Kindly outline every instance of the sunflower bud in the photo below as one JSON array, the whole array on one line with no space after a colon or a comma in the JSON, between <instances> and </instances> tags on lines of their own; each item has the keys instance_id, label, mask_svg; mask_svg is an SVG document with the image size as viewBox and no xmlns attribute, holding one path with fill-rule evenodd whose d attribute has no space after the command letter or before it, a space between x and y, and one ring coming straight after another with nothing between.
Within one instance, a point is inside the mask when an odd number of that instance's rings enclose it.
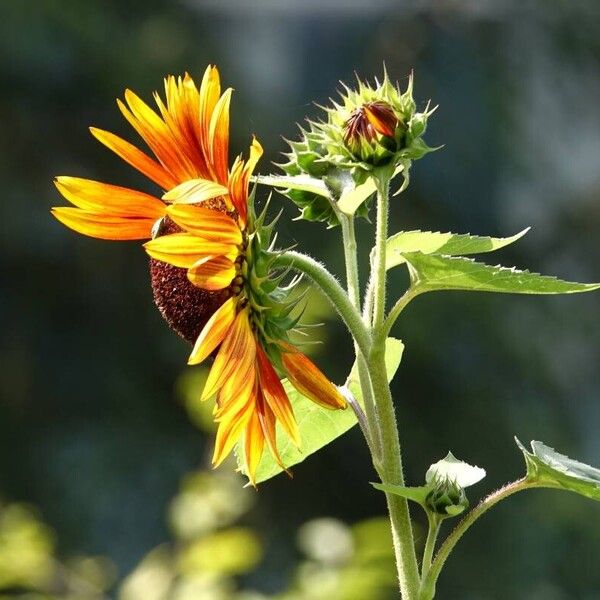
<instances>
[{"instance_id":1,"label":"sunflower bud","mask_svg":"<svg viewBox=\"0 0 600 600\"><path fill-rule=\"evenodd\" d=\"M411 161L420 158L434 149L428 147L422 139L429 117L435 110L427 108L422 112L417 112L412 95L412 75L406 90L402 93L385 75L383 81L372 86L359 80L356 91L344 86L340 100L325 108L326 118L321 121L308 121L308 126L301 129L301 140L290 142L290 151L286 154L287 162L281 166L288 176L306 175L324 181L335 197L336 183L343 183L338 188L347 189L347 179L353 178L355 185L362 184L369 175L382 168L389 169L393 172L401 166L406 177ZM308 190L292 189L286 193L302 211L302 217L308 220L325 221L331 226L338 224L334 212L325 198ZM365 204L365 211L357 214L367 216Z\"/></svg>"},{"instance_id":2,"label":"sunflower bud","mask_svg":"<svg viewBox=\"0 0 600 600\"><path fill-rule=\"evenodd\" d=\"M466 496L464 489L453 479L445 477L440 477L432 481L433 488L426 498L425 503L428 509L437 514L445 517L456 516L468 508L469 502Z\"/></svg>"},{"instance_id":3,"label":"sunflower bud","mask_svg":"<svg viewBox=\"0 0 600 600\"><path fill-rule=\"evenodd\" d=\"M397 130L400 125L399 138L403 136L404 130L399 119L391 105L382 101L367 102L354 110L344 124L344 141L349 150L360 160L369 161L376 153L379 145L383 148L384 152L395 147Z\"/></svg>"}]
</instances>

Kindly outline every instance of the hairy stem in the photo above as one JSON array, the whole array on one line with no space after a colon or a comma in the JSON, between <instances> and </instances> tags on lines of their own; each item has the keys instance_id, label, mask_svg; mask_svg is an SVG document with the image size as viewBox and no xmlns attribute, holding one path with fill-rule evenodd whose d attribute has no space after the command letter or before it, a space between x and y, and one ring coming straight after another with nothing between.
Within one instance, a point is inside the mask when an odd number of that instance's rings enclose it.
<instances>
[{"instance_id":1,"label":"hairy stem","mask_svg":"<svg viewBox=\"0 0 600 600\"><path fill-rule=\"evenodd\" d=\"M320 288L327 297L334 308L339 314L356 342L361 352L366 356L370 352L371 340L370 333L363 323L360 312L353 306L346 292L332 274L320 263L307 255L293 251L289 251L282 253L275 253L271 255L274 260L274 266L283 267L288 267L306 275Z\"/></svg>"},{"instance_id":2,"label":"hairy stem","mask_svg":"<svg viewBox=\"0 0 600 600\"><path fill-rule=\"evenodd\" d=\"M435 546L439 533L442 522L442 520L439 516L428 513L427 512L428 522L428 534L424 550L421 571L421 575L422 579L425 579L431 567Z\"/></svg>"},{"instance_id":3,"label":"hairy stem","mask_svg":"<svg viewBox=\"0 0 600 600\"><path fill-rule=\"evenodd\" d=\"M368 362L378 413L382 444L382 460L379 469L379 475L383 483L397 485L404 485L403 468L396 419L393 402L387 379L384 346L374 349ZM385 493L390 517L398 573L403 600L416 600L420 583L411 521L407 500L395 494Z\"/></svg>"},{"instance_id":4,"label":"hairy stem","mask_svg":"<svg viewBox=\"0 0 600 600\"><path fill-rule=\"evenodd\" d=\"M381 441L375 405L369 373L364 355L355 340L354 345L362 396L364 402L368 433L366 437L374 462L381 462ZM353 217L338 213L342 231L348 294L350 301L356 309L360 312L360 284L357 260L357 247Z\"/></svg>"},{"instance_id":5,"label":"hairy stem","mask_svg":"<svg viewBox=\"0 0 600 600\"><path fill-rule=\"evenodd\" d=\"M523 478L508 484L484 498L480 503L463 518L443 542L434 560L428 573L423 578L419 600L430 600L434 598L436 582L443 567L445 562L457 543L468 529L484 514L497 503L506 498L520 491L537 487L542 487Z\"/></svg>"},{"instance_id":6,"label":"hairy stem","mask_svg":"<svg viewBox=\"0 0 600 600\"><path fill-rule=\"evenodd\" d=\"M382 483L404 485L403 469L398 431L393 401L388 382L385 361L385 336L384 327L386 292L386 253L389 195L389 178L383 177L376 179L377 189L377 222L374 259L371 276L374 296L373 321L373 348L367 360L374 394L382 446L381 462L377 467ZM416 600L420 584L411 520L407 500L395 494L386 494L401 592L403 600Z\"/></svg>"},{"instance_id":7,"label":"hairy stem","mask_svg":"<svg viewBox=\"0 0 600 600\"><path fill-rule=\"evenodd\" d=\"M372 277L374 289L374 293L373 326L375 330L380 329L383 323L385 315L386 287L386 252L388 221L389 189L389 180L383 177L376 179L377 187L377 217L375 251L375 262L372 268Z\"/></svg>"}]
</instances>

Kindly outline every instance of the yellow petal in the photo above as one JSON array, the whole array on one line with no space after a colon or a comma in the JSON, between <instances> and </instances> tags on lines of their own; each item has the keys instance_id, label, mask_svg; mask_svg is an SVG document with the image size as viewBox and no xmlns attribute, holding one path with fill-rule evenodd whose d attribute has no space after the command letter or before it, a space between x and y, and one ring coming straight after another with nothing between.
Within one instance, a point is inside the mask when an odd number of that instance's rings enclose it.
<instances>
[{"instance_id":1,"label":"yellow petal","mask_svg":"<svg viewBox=\"0 0 600 600\"><path fill-rule=\"evenodd\" d=\"M237 248L232 245L208 241L188 233L177 233L159 237L148 242L144 246L148 254L153 258L165 262L174 266L187 269L191 267L199 260L206 257L219 255L234 256L237 254Z\"/></svg>"},{"instance_id":2,"label":"yellow petal","mask_svg":"<svg viewBox=\"0 0 600 600\"><path fill-rule=\"evenodd\" d=\"M108 215L70 207L56 207L50 211L60 222L77 232L95 238L110 240L130 240L147 239L151 237L151 231L156 219L123 217Z\"/></svg>"},{"instance_id":3,"label":"yellow petal","mask_svg":"<svg viewBox=\"0 0 600 600\"><path fill-rule=\"evenodd\" d=\"M209 398L217 392L232 375L247 372L249 365L253 363L256 351L256 345L248 316L248 309L246 308L238 313L236 318L221 346L206 382L201 399Z\"/></svg>"},{"instance_id":4,"label":"yellow petal","mask_svg":"<svg viewBox=\"0 0 600 600\"><path fill-rule=\"evenodd\" d=\"M95 138L136 169L145 175L164 189L169 189L177 185L177 181L174 176L162 166L133 145L112 133L92 127L90 131Z\"/></svg>"},{"instance_id":5,"label":"yellow petal","mask_svg":"<svg viewBox=\"0 0 600 600\"><path fill-rule=\"evenodd\" d=\"M261 346L258 343L256 349L257 368L259 375L259 384L264 397L267 403L284 430L292 440L297 447L300 442L300 437L293 410L284 388L278 376Z\"/></svg>"},{"instance_id":6,"label":"yellow petal","mask_svg":"<svg viewBox=\"0 0 600 600\"><path fill-rule=\"evenodd\" d=\"M175 204L167 207L167 213L172 220L183 229L188 232L208 240L237 245L241 244L243 240L240 228L234 219L228 215L212 209L182 204Z\"/></svg>"},{"instance_id":7,"label":"yellow petal","mask_svg":"<svg viewBox=\"0 0 600 600\"><path fill-rule=\"evenodd\" d=\"M162 196L163 200L170 202L186 204L197 204L207 200L227 195L228 189L224 186L212 181L204 179L192 179L182 183L169 191Z\"/></svg>"},{"instance_id":8,"label":"yellow petal","mask_svg":"<svg viewBox=\"0 0 600 600\"><path fill-rule=\"evenodd\" d=\"M271 410L262 393L259 388L257 395L256 409L259 419L265 440L273 457L281 468L288 472L284 465L278 450L276 442L276 419L272 410Z\"/></svg>"},{"instance_id":9,"label":"yellow petal","mask_svg":"<svg viewBox=\"0 0 600 600\"><path fill-rule=\"evenodd\" d=\"M228 287L236 275L235 263L229 259L223 256L218 256L199 260L189 269L187 274L189 281L197 287L210 291L214 291L221 290Z\"/></svg>"},{"instance_id":10,"label":"yellow petal","mask_svg":"<svg viewBox=\"0 0 600 600\"><path fill-rule=\"evenodd\" d=\"M256 411L253 412L246 426L244 434L244 450L246 466L246 471L252 485L255 485L255 476L264 450L265 438L262 429L259 417Z\"/></svg>"},{"instance_id":11,"label":"yellow petal","mask_svg":"<svg viewBox=\"0 0 600 600\"><path fill-rule=\"evenodd\" d=\"M209 129L209 149L210 153L209 157L215 171L218 181L226 182L228 178L229 115L229 107L232 93L232 89L228 88L218 101L211 118Z\"/></svg>"},{"instance_id":12,"label":"yellow petal","mask_svg":"<svg viewBox=\"0 0 600 600\"><path fill-rule=\"evenodd\" d=\"M252 399L247 399L245 404L241 411L228 420L220 422L217 433L212 461L214 467L217 467L229 454L242 435L244 429L254 410Z\"/></svg>"},{"instance_id":13,"label":"yellow petal","mask_svg":"<svg viewBox=\"0 0 600 600\"><path fill-rule=\"evenodd\" d=\"M196 341L193 349L188 360L189 365L199 364L205 360L218 346L223 340L227 334L235 318L236 310L236 299L232 297L227 300L211 317L202 330Z\"/></svg>"},{"instance_id":14,"label":"yellow petal","mask_svg":"<svg viewBox=\"0 0 600 600\"><path fill-rule=\"evenodd\" d=\"M101 212L120 217L144 217L156 220L164 215L166 210L164 203L154 197L139 191L87 179L66 176L56 177L55 184L60 193L70 202L80 208L94 212Z\"/></svg>"},{"instance_id":15,"label":"yellow petal","mask_svg":"<svg viewBox=\"0 0 600 600\"><path fill-rule=\"evenodd\" d=\"M288 376L289 380L298 391L316 403L326 408L333 409L344 409L348 406L345 400L338 390L325 376L311 360L303 354L299 352L282 352L282 362Z\"/></svg>"}]
</instances>

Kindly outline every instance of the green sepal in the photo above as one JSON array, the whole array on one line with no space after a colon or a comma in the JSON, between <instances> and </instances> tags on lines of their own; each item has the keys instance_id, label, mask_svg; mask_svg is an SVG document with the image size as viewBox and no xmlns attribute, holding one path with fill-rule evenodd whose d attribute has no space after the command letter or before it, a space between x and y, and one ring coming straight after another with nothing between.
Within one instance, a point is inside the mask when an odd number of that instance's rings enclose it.
<instances>
[{"instance_id":1,"label":"green sepal","mask_svg":"<svg viewBox=\"0 0 600 600\"><path fill-rule=\"evenodd\" d=\"M531 441L531 451L527 450L521 442L515 437L515 441L524 455L527 469L526 480L540 486L567 490L581 495L591 499L600 501L600 469L591 466L568 457L538 441Z\"/></svg>"}]
</instances>

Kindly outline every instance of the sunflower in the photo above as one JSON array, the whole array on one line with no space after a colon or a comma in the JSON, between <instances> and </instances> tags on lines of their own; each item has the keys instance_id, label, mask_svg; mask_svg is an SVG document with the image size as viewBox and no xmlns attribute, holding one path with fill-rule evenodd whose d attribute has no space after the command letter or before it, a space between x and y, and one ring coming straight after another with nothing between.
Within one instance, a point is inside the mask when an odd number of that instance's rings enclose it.
<instances>
[{"instance_id":1,"label":"sunflower","mask_svg":"<svg viewBox=\"0 0 600 600\"><path fill-rule=\"evenodd\" d=\"M347 404L337 389L305 354L290 342L290 332L296 328L298 319L290 316L297 302L288 299L292 286L280 287L284 275L273 269L274 254L270 251L273 223L265 225L265 213L255 216L253 194L249 193L250 177L263 151L258 141L253 139L247 161L239 155L229 169L229 110L231 88L222 93L217 67L208 66L199 89L190 76L165 78L165 101L155 92L158 113L128 89L125 93L125 102L117 101L121 112L150 148L155 159L115 134L95 128L90 130L97 139L159 186L163 192L160 198L138 191L88 179L57 177L57 190L75 206L51 209L56 218L71 229L96 238L116 240L149 239L144 245L150 257L151 280L155 302L172 329L194 344L188 363L193 365L215 357L202 394L202 400L216 397L214 416L218 426L212 464L218 466L241 439L246 472L253 483L265 446L283 468L276 441L277 423L297 446L301 441L292 406L279 375L285 377L300 393L327 409L345 408Z\"/></svg>"}]
</instances>

